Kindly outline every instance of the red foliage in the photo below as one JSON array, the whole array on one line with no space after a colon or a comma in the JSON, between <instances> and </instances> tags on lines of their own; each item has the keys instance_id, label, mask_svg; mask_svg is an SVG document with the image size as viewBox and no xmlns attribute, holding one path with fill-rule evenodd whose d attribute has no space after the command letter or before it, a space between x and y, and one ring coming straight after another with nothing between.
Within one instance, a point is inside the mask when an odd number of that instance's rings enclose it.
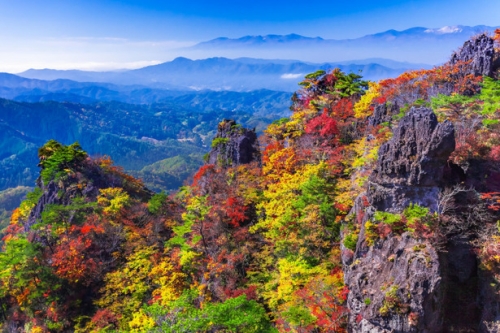
<instances>
[{"instance_id":1,"label":"red foliage","mask_svg":"<svg viewBox=\"0 0 500 333\"><path fill-rule=\"evenodd\" d=\"M500 160L500 145L498 145L493 147L492 147L490 152L489 155L490 159L494 161L499 162Z\"/></svg>"},{"instance_id":2,"label":"red foliage","mask_svg":"<svg viewBox=\"0 0 500 333\"><path fill-rule=\"evenodd\" d=\"M99 234L104 233L105 231L103 227L99 225L94 225L86 223L86 224L83 225L80 231L82 234L86 234L92 232Z\"/></svg>"},{"instance_id":3,"label":"red foliage","mask_svg":"<svg viewBox=\"0 0 500 333\"><path fill-rule=\"evenodd\" d=\"M244 205L241 198L229 197L226 202L225 209L226 209L226 213L229 218L229 224L234 227L239 227L241 223L245 221L246 218L245 213L247 209Z\"/></svg>"},{"instance_id":4,"label":"red foliage","mask_svg":"<svg viewBox=\"0 0 500 333\"><path fill-rule=\"evenodd\" d=\"M331 113L330 115L337 119L340 122L342 122L349 118L354 116L353 109L353 102L351 98L343 98L335 103L331 108Z\"/></svg>"},{"instance_id":5,"label":"red foliage","mask_svg":"<svg viewBox=\"0 0 500 333\"><path fill-rule=\"evenodd\" d=\"M240 296L244 294L248 300L256 300L257 296L256 292L257 288L256 286L249 286L248 288L242 289L230 290L232 289L226 288L224 291L227 297L230 298L235 298Z\"/></svg>"},{"instance_id":6,"label":"red foliage","mask_svg":"<svg viewBox=\"0 0 500 333\"><path fill-rule=\"evenodd\" d=\"M461 94L472 94L478 92L482 78L471 74L463 74L468 72L467 67L470 66L470 61L468 62L458 62L453 65L448 64L428 70L421 70L405 72L398 77L380 81L381 91L382 96L376 99L375 102L381 104L387 101L395 101L400 105L408 104L411 105L418 99L429 100L429 97L441 93L449 94L453 92Z\"/></svg>"},{"instance_id":7,"label":"red foliage","mask_svg":"<svg viewBox=\"0 0 500 333\"><path fill-rule=\"evenodd\" d=\"M198 186L203 177L207 175L209 172L213 172L215 170L215 166L211 164L205 164L207 165L203 165L194 176L193 179L193 186Z\"/></svg>"},{"instance_id":8,"label":"red foliage","mask_svg":"<svg viewBox=\"0 0 500 333\"><path fill-rule=\"evenodd\" d=\"M362 211L358 213L357 216L356 215L358 225L360 225L364 222L363 221L365 215L364 211Z\"/></svg>"},{"instance_id":9,"label":"red foliage","mask_svg":"<svg viewBox=\"0 0 500 333\"><path fill-rule=\"evenodd\" d=\"M117 322L118 324L119 317L108 309L99 309L92 318L91 321L96 327L97 328L104 328L112 324L116 326Z\"/></svg>"},{"instance_id":10,"label":"red foliage","mask_svg":"<svg viewBox=\"0 0 500 333\"><path fill-rule=\"evenodd\" d=\"M339 134L336 120L328 115L325 110L321 115L314 118L307 122L305 129L306 134L313 134L323 136L323 137L328 136L333 136Z\"/></svg>"},{"instance_id":11,"label":"red foliage","mask_svg":"<svg viewBox=\"0 0 500 333\"><path fill-rule=\"evenodd\" d=\"M377 234L383 239L387 238L387 237L392 231L391 226L385 223L379 223L377 226Z\"/></svg>"},{"instance_id":12,"label":"red foliage","mask_svg":"<svg viewBox=\"0 0 500 333\"><path fill-rule=\"evenodd\" d=\"M488 203L488 209L495 211L495 212L500 211L500 192L489 192L487 193L482 193L480 198Z\"/></svg>"},{"instance_id":13,"label":"red foliage","mask_svg":"<svg viewBox=\"0 0 500 333\"><path fill-rule=\"evenodd\" d=\"M61 242L54 250L52 257L52 265L55 269L55 273L59 276L73 283L79 282L80 280L92 277L98 269L98 265L93 258L90 258L87 254L87 250L91 247L92 243L91 240L82 236L68 239L67 237L63 237Z\"/></svg>"}]
</instances>

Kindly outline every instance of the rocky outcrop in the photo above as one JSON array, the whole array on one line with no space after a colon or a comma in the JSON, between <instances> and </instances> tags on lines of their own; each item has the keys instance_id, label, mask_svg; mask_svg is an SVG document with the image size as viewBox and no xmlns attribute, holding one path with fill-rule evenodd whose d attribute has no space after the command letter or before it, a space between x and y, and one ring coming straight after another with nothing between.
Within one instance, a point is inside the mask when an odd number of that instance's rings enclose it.
<instances>
[{"instance_id":1,"label":"rocky outcrop","mask_svg":"<svg viewBox=\"0 0 500 333\"><path fill-rule=\"evenodd\" d=\"M233 120L224 120L219 124L217 133L212 143L212 149L209 154L207 162L210 164L215 164L224 167L235 166L250 163L256 161L260 162L260 152L258 144L257 137L255 130L250 130L242 127Z\"/></svg>"},{"instance_id":2,"label":"rocky outcrop","mask_svg":"<svg viewBox=\"0 0 500 333\"><path fill-rule=\"evenodd\" d=\"M370 177L370 197L372 206L381 211L400 212L411 203L415 203L427 207L436 212L437 196L444 168L448 158L455 148L454 130L451 122L438 123L437 119L431 109L423 108L412 108L406 116L402 118L393 134L393 138L380 147L377 166Z\"/></svg>"},{"instance_id":3,"label":"rocky outcrop","mask_svg":"<svg viewBox=\"0 0 500 333\"><path fill-rule=\"evenodd\" d=\"M452 55L450 62L452 65L462 61L470 61L470 63L467 67L467 74L492 76L495 67L494 58L495 53L494 46L494 40L485 34L482 34L464 43L463 47Z\"/></svg>"},{"instance_id":4,"label":"rocky outcrop","mask_svg":"<svg viewBox=\"0 0 500 333\"><path fill-rule=\"evenodd\" d=\"M382 104L377 104L374 109L374 112L372 116L368 117L367 122L368 120L368 129L373 128L383 123L388 123L392 121L393 116L399 113L400 109L396 103L388 105L386 102Z\"/></svg>"},{"instance_id":5,"label":"rocky outcrop","mask_svg":"<svg viewBox=\"0 0 500 333\"><path fill-rule=\"evenodd\" d=\"M351 312L351 322L352 332L441 332L442 316L440 309L440 303L442 299L440 292L441 281L439 259L437 252L430 244L422 243L414 239L406 233L399 237L391 237L384 241L379 242L362 257L354 261L349 270L349 285L350 295L347 302Z\"/></svg>"},{"instance_id":6,"label":"rocky outcrop","mask_svg":"<svg viewBox=\"0 0 500 333\"><path fill-rule=\"evenodd\" d=\"M96 201L101 189L116 187L121 187L132 197L146 202L154 194L139 182L135 183L123 178L124 174L118 171L112 172L105 170L97 163L91 159L87 159L76 166L71 175L52 180L45 185L40 176L37 180L37 186L43 191L38 201L31 211L27 219L23 224L25 231L29 231L34 224L41 219L43 213L49 205L70 205L76 197L82 198L87 202L92 202Z\"/></svg>"},{"instance_id":7,"label":"rocky outcrop","mask_svg":"<svg viewBox=\"0 0 500 333\"><path fill-rule=\"evenodd\" d=\"M412 108L401 120L395 129L392 138L379 148L379 157L376 168L369 179L369 187L366 193L357 198L351 215L356 217L361 224L361 228L356 249L351 256L343 255L345 275L345 281L349 289L348 304L350 312L349 326L351 332L437 332L442 332L443 324L443 312L440 306L444 294L441 278L442 269L438 253L431 243L425 240L418 240L405 233L378 240L371 246L367 245L365 223L372 220L376 211L400 213L412 203L427 207L432 211L436 211L440 184L447 159L455 148L454 129L450 122L439 123L432 110L425 108Z\"/></svg>"}]
</instances>

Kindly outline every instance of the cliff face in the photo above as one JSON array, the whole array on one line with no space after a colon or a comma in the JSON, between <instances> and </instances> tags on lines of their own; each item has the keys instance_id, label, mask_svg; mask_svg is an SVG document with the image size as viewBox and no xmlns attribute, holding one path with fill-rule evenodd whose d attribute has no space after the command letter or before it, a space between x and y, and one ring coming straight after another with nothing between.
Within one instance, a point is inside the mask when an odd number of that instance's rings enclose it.
<instances>
[{"instance_id":1,"label":"cliff face","mask_svg":"<svg viewBox=\"0 0 500 333\"><path fill-rule=\"evenodd\" d=\"M458 51L453 54L450 60L450 64L455 64L461 61L470 62L467 69L470 74L487 76L491 76L495 69L496 65L494 62L494 43L493 39L484 34L482 34L464 43L463 47Z\"/></svg>"},{"instance_id":2,"label":"cliff face","mask_svg":"<svg viewBox=\"0 0 500 333\"><path fill-rule=\"evenodd\" d=\"M498 332L500 319L497 275L492 274L491 268L485 269L484 259L479 254L488 237L488 209L479 199L479 193L489 192L497 193L500 189L496 180L498 168L482 155L473 151L467 155L467 162L460 167L452 162L465 144L473 143L472 137L464 138L464 133L479 133L477 125L464 125L465 119L439 122L431 109L413 108L394 126L391 139L381 145L375 167L369 176L366 191L357 198L350 214L351 220L357 220L361 228L355 250L343 249L344 278L349 290L347 305L349 312L349 332ZM449 64L463 63L461 75L494 76L496 71L494 42L489 36L481 35L467 42L452 57ZM394 228L384 234L389 227L377 219L377 214L384 212L402 216L411 205L424 207L437 219L438 229L432 238L413 232L394 232ZM383 123L390 123L399 108L395 105L377 105L367 123L369 130ZM487 251L496 253L490 245ZM379 235L373 240L373 231Z\"/></svg>"},{"instance_id":3,"label":"cliff face","mask_svg":"<svg viewBox=\"0 0 500 333\"><path fill-rule=\"evenodd\" d=\"M410 110L406 116L402 118L394 132L392 139L380 147L377 165L370 178L369 192L372 206L380 211L400 212L411 203L417 204L430 208L432 212L437 210L437 197L443 169L449 156L455 147L454 129L450 122L439 123L431 109L420 108Z\"/></svg>"},{"instance_id":4,"label":"cliff face","mask_svg":"<svg viewBox=\"0 0 500 333\"><path fill-rule=\"evenodd\" d=\"M350 324L353 332L441 332L442 316L439 305L442 301L441 268L437 251L429 241L412 238L408 232L399 236L395 235L376 241L373 246L368 246L366 238L366 222L372 220L376 211L400 213L411 204L429 207L432 212L437 210L439 187L445 164L455 146L454 129L450 122L439 123L431 109L413 108L402 118L391 139L380 147L377 165L370 178L368 190L358 198L351 214L362 218L362 226L357 246L353 258L344 258L345 272L345 279L349 289L348 306L350 310Z\"/></svg>"},{"instance_id":5,"label":"cliff face","mask_svg":"<svg viewBox=\"0 0 500 333\"><path fill-rule=\"evenodd\" d=\"M233 120L223 120L218 126L218 130L212 144L212 149L209 154L208 159L208 164L216 164L224 167L235 166L249 163L260 160L260 153L258 145L257 136L254 130L243 128Z\"/></svg>"}]
</instances>

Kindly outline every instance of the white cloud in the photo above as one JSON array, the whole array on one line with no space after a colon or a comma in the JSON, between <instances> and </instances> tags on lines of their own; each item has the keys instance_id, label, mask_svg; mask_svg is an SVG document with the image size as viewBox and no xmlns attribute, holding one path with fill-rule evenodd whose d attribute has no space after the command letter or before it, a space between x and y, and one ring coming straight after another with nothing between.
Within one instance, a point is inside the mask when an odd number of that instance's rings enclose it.
<instances>
[{"instance_id":1,"label":"white cloud","mask_svg":"<svg viewBox=\"0 0 500 333\"><path fill-rule=\"evenodd\" d=\"M280 78L285 79L296 79L301 77L305 74L300 73L296 74L292 73L286 73L280 76L282 77Z\"/></svg>"},{"instance_id":2,"label":"white cloud","mask_svg":"<svg viewBox=\"0 0 500 333\"><path fill-rule=\"evenodd\" d=\"M463 29L457 26L444 26L444 27L437 29L428 29L424 31L427 33L445 34L458 33L462 31L462 30Z\"/></svg>"}]
</instances>

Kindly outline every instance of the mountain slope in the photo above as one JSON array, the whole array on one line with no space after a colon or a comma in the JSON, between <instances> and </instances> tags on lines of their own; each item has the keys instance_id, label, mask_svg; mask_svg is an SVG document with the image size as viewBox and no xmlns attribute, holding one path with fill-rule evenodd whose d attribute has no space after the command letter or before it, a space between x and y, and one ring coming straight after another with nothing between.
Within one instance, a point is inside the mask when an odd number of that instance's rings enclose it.
<instances>
[{"instance_id":1,"label":"mountain slope","mask_svg":"<svg viewBox=\"0 0 500 333\"><path fill-rule=\"evenodd\" d=\"M204 102L216 97L206 96L197 101L198 96L185 97L184 103L191 106L184 108L180 107L178 102L142 106L113 102L103 102L87 105L68 103L47 102L43 103L21 103L0 98L0 190L21 185L32 186L38 171L33 167L37 159L37 148L51 138L67 144L77 141L92 155L108 155L128 170L139 170L158 161L179 155L187 158L190 154L202 155L206 150L214 134L213 127L224 118L235 117L242 122L261 130L273 120L282 116L280 111L271 112L275 99L281 99L281 103L288 105L288 96L271 91L269 105L264 105L259 101L253 107L250 101L243 99L237 103L229 102L224 106L220 102L209 104ZM175 182L162 181L158 188L173 189L185 180L174 174ZM257 93L251 98L257 100L261 94ZM197 162L193 159L188 160L198 166L199 156ZM259 110L259 105L265 108Z\"/></svg>"},{"instance_id":2,"label":"mountain slope","mask_svg":"<svg viewBox=\"0 0 500 333\"><path fill-rule=\"evenodd\" d=\"M271 123L258 141L256 132L228 119L219 122L205 164L200 167L192 182L172 195L151 193L140 181L124 173L107 158L91 158L78 144L64 145L52 140L40 147L38 164L42 171L36 187L13 213L0 253L0 324L4 330L30 332L198 332L284 333L289 332L339 333L396 332L466 332L497 333L500 326L500 61L500 28L495 39L482 34L471 40L444 65L428 70L407 72L396 78L366 83L358 76L337 70L309 74L293 100L291 116ZM149 171L182 171L188 159L172 158L155 164Z\"/></svg>"}]
</instances>

